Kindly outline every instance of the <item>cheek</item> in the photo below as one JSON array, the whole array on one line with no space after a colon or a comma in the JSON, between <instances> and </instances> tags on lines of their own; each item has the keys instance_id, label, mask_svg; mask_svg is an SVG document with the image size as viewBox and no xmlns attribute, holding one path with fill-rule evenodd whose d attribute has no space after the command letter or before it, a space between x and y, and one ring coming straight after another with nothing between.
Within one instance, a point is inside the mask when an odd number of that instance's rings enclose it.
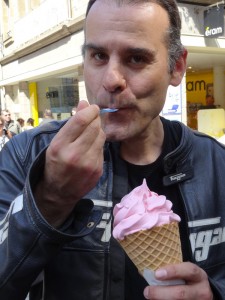
<instances>
[{"instance_id":1,"label":"cheek","mask_svg":"<svg viewBox=\"0 0 225 300\"><path fill-rule=\"evenodd\" d=\"M94 76L91 75L90 72L86 71L85 73L84 71L84 80L86 91L87 96L90 103L91 103L92 99L94 99L95 92L96 86L96 84Z\"/></svg>"},{"instance_id":2,"label":"cheek","mask_svg":"<svg viewBox=\"0 0 225 300\"><path fill-rule=\"evenodd\" d=\"M140 80L139 83L137 81L133 86L133 87L132 91L135 95L137 99L150 98L151 100L149 101L163 101L166 95L168 84L168 82L163 81L161 77L157 76L157 80L154 78L152 81L151 79L147 80Z\"/></svg>"}]
</instances>

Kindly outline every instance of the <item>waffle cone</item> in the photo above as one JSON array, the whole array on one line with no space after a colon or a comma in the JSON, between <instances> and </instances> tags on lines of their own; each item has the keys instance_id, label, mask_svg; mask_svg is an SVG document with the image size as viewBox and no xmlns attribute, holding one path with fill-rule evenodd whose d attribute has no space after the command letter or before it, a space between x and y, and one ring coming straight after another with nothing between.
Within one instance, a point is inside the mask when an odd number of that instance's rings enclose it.
<instances>
[{"instance_id":1,"label":"waffle cone","mask_svg":"<svg viewBox=\"0 0 225 300\"><path fill-rule=\"evenodd\" d=\"M174 222L173 223L156 227L152 229L148 230L143 230L129 235L124 238L124 240L120 240L119 242L129 257L133 262L136 266L142 275L145 268L146 269L155 270L168 264L178 263L182 262L182 256L179 233L178 223Z\"/></svg>"}]
</instances>

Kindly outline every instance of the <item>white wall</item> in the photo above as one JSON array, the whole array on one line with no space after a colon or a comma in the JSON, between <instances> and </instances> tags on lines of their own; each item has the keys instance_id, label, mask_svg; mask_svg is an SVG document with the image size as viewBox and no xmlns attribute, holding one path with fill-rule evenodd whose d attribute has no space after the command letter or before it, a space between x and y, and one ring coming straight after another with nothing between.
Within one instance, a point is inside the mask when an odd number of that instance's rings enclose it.
<instances>
[{"instance_id":1,"label":"white wall","mask_svg":"<svg viewBox=\"0 0 225 300\"><path fill-rule=\"evenodd\" d=\"M4 66L3 71L3 80L1 83L2 85L9 84L13 84L19 81L34 80L46 76L55 74L59 72L65 72L63 71L73 70L75 65L80 65L82 62L81 46L83 42L83 31L76 33L59 41L40 50L33 53L22 58L14 61Z\"/></svg>"}]
</instances>

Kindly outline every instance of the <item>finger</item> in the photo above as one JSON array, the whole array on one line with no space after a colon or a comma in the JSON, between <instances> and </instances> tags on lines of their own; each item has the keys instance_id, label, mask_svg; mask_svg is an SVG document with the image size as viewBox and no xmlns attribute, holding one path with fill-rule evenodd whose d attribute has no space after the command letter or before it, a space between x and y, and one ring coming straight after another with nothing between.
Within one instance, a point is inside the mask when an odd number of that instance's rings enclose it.
<instances>
[{"instance_id":1,"label":"finger","mask_svg":"<svg viewBox=\"0 0 225 300\"><path fill-rule=\"evenodd\" d=\"M64 178L63 182L60 181L57 186L60 188L60 192L63 191L64 196L76 193L75 196L79 198L81 197L94 187L102 174L103 166L103 148L104 140L103 136L100 131L93 141L91 147L84 147L82 144L82 140L76 141L70 144L62 151L58 153L58 158L56 162L58 166L57 172L60 173L60 178ZM65 189L65 184L67 181L66 187ZM77 145L79 141L80 145ZM58 163L60 160L60 164ZM74 197L70 198L73 199Z\"/></svg>"},{"instance_id":2,"label":"finger","mask_svg":"<svg viewBox=\"0 0 225 300\"><path fill-rule=\"evenodd\" d=\"M58 138L58 142L59 144L60 142L62 147L62 143L69 143L73 142L78 136L82 134L82 133L90 124L94 119L99 118L99 107L95 105L89 105L84 108L79 110L73 117L68 120L66 124L62 127L53 140Z\"/></svg>"},{"instance_id":3,"label":"finger","mask_svg":"<svg viewBox=\"0 0 225 300\"><path fill-rule=\"evenodd\" d=\"M95 144L101 150L105 141L105 134L101 127L101 122L100 118L97 118L93 120L78 138L74 141L72 146L74 147L77 146L82 151L88 151L88 150L92 151L92 149L94 146Z\"/></svg>"},{"instance_id":4,"label":"finger","mask_svg":"<svg viewBox=\"0 0 225 300\"><path fill-rule=\"evenodd\" d=\"M105 140L104 133L103 131L103 135L100 131L98 137L97 135L91 146L86 152L85 158L82 161L82 170L83 174L90 178L90 181L97 177L98 178L102 175L103 167L103 147ZM83 153L81 150L81 155L83 155Z\"/></svg>"},{"instance_id":5,"label":"finger","mask_svg":"<svg viewBox=\"0 0 225 300\"><path fill-rule=\"evenodd\" d=\"M207 278L207 276L205 272L195 264L189 262L185 262L180 264L168 265L160 269L155 272L155 275L158 280L182 279L183 279L187 282L193 282L200 281L206 278Z\"/></svg>"},{"instance_id":6,"label":"finger","mask_svg":"<svg viewBox=\"0 0 225 300\"><path fill-rule=\"evenodd\" d=\"M89 103L85 100L80 100L77 107L76 112L81 110L89 106Z\"/></svg>"},{"instance_id":7,"label":"finger","mask_svg":"<svg viewBox=\"0 0 225 300\"><path fill-rule=\"evenodd\" d=\"M176 286L150 286L146 287L144 291L144 295L146 299L156 300L161 299L165 300L178 299L187 300L191 300L202 299L200 298L196 298L196 294L194 292L190 287L183 285L178 285Z\"/></svg>"},{"instance_id":8,"label":"finger","mask_svg":"<svg viewBox=\"0 0 225 300\"><path fill-rule=\"evenodd\" d=\"M68 144L65 150L66 154L63 151L62 155L65 157L61 157L62 160L66 160L69 165L79 167L77 166L81 166L86 172L89 167L91 172L91 170L100 156L102 156L103 147L105 140L105 135L101 128L98 120L94 120L85 131L82 135L81 135L72 143Z\"/></svg>"},{"instance_id":9,"label":"finger","mask_svg":"<svg viewBox=\"0 0 225 300\"><path fill-rule=\"evenodd\" d=\"M102 173L103 167L103 156L104 132L99 132L93 141L91 147L87 148L83 147L82 140L78 141L81 146L77 145L77 141L69 144L65 147L57 152L49 147L47 151L49 155L46 156L46 160L47 166L46 170L48 174L46 173L49 182L54 182L54 184L57 188L57 195L63 195L64 201L67 196L67 203L73 203L75 199L82 197L95 186L100 177ZM53 168L57 164L57 169ZM71 197L69 196L74 195Z\"/></svg>"},{"instance_id":10,"label":"finger","mask_svg":"<svg viewBox=\"0 0 225 300\"><path fill-rule=\"evenodd\" d=\"M61 167L59 171L64 174L61 176L66 176L68 172L70 174L75 172L82 173L81 176L87 174L94 174L98 168L102 169L102 166L98 166L98 162L103 156L103 147L105 140L105 133L101 130L90 130L95 125L91 126L72 143L64 144L58 143L58 140L50 145L47 152L50 158L52 163L56 163L59 170L59 161ZM94 123L98 122L96 120ZM101 171L97 171L97 173Z\"/></svg>"},{"instance_id":11,"label":"finger","mask_svg":"<svg viewBox=\"0 0 225 300\"><path fill-rule=\"evenodd\" d=\"M165 300L177 299L188 300L194 300L198 299L205 300L212 300L213 298L213 294L209 285L208 280L206 283L205 279L203 282L191 285L185 285L157 286L149 286L145 288L144 293L145 298L148 299L154 300L155 299L160 300L158 299Z\"/></svg>"},{"instance_id":12,"label":"finger","mask_svg":"<svg viewBox=\"0 0 225 300\"><path fill-rule=\"evenodd\" d=\"M64 138L63 142L63 136L53 140L48 150L51 154L52 157L58 157L58 160L62 161L66 165L69 167L81 165L81 159L84 163L89 162L92 158L95 159L102 151L105 140L105 134L101 127L101 122L100 118L96 118L91 122L79 136L74 140L70 140L66 143ZM90 163L90 167L92 166Z\"/></svg>"}]
</instances>

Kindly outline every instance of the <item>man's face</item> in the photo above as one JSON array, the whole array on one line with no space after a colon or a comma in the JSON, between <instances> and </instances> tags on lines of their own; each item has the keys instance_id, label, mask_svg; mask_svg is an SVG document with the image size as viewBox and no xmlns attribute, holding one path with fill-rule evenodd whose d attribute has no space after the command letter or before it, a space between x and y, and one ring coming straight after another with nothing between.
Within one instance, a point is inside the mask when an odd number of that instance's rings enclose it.
<instances>
[{"instance_id":1,"label":"man's face","mask_svg":"<svg viewBox=\"0 0 225 300\"><path fill-rule=\"evenodd\" d=\"M9 112L3 111L2 114L3 119L4 117L5 122L10 122L11 120L11 114Z\"/></svg>"},{"instance_id":2,"label":"man's face","mask_svg":"<svg viewBox=\"0 0 225 300\"><path fill-rule=\"evenodd\" d=\"M167 90L169 84L178 85L182 78L183 73L178 76L173 74L169 74L168 67L168 51L165 42L165 35L169 25L168 15L165 10L156 4L148 3L140 5L128 5L119 7L113 2L104 3L104 1L97 1L90 10L86 20L85 39L84 73L87 95L90 103L95 103L101 107L115 107L119 109L116 113L105 114L102 118L102 124L108 140L123 140L148 135L152 120L158 116L162 109L164 104Z\"/></svg>"}]
</instances>

